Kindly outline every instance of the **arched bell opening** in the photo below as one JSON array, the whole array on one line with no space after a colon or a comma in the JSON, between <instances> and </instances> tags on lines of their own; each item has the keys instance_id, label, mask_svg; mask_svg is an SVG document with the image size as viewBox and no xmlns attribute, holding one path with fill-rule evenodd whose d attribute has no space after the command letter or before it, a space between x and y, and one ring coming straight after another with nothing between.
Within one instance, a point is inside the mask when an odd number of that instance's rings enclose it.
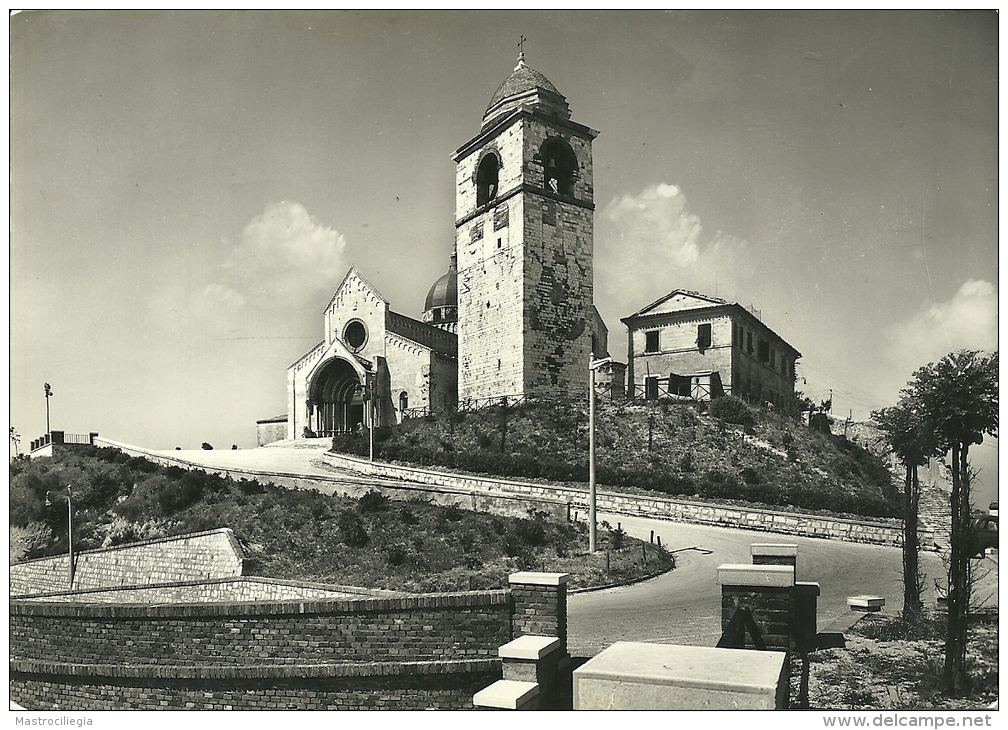
<instances>
[{"instance_id":1,"label":"arched bell opening","mask_svg":"<svg viewBox=\"0 0 1008 730\"><path fill-rule=\"evenodd\" d=\"M308 390L308 429L317 437L330 437L338 433L346 433L354 431L364 420L363 386L357 372L349 362L339 358L335 358L324 365L311 380Z\"/></svg>"}]
</instances>

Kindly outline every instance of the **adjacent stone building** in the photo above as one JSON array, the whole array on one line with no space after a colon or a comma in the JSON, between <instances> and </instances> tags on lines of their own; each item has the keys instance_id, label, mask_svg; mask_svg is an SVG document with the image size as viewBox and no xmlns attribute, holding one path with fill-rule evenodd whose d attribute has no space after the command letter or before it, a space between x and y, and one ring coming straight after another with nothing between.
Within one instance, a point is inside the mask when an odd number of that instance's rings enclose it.
<instances>
[{"instance_id":1,"label":"adjacent stone building","mask_svg":"<svg viewBox=\"0 0 1008 730\"><path fill-rule=\"evenodd\" d=\"M640 397L681 396L703 401L725 394L732 394L751 401L789 408L794 396L795 364L802 354L761 321L754 313L737 303L687 290L677 289L622 320L628 329L628 392Z\"/></svg>"}]
</instances>

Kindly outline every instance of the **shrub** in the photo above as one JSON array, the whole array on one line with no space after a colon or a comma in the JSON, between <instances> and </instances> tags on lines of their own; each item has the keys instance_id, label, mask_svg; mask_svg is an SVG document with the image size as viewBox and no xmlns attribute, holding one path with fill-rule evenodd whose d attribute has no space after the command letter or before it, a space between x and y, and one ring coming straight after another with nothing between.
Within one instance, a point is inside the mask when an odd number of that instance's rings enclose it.
<instances>
[{"instance_id":1,"label":"shrub","mask_svg":"<svg viewBox=\"0 0 1008 730\"><path fill-rule=\"evenodd\" d=\"M724 396L711 401L709 412L712 417L745 427L754 427L756 422L756 415L752 407L736 396Z\"/></svg>"},{"instance_id":2,"label":"shrub","mask_svg":"<svg viewBox=\"0 0 1008 730\"><path fill-rule=\"evenodd\" d=\"M364 514L373 514L388 511L390 499L382 493L375 490L370 490L358 499L358 509Z\"/></svg>"},{"instance_id":3,"label":"shrub","mask_svg":"<svg viewBox=\"0 0 1008 730\"><path fill-rule=\"evenodd\" d=\"M609 542L612 549L619 552L624 546L627 534L619 525L617 528L609 533Z\"/></svg>"},{"instance_id":4,"label":"shrub","mask_svg":"<svg viewBox=\"0 0 1008 730\"><path fill-rule=\"evenodd\" d=\"M207 442L204 441L200 447L204 450L213 450L213 446Z\"/></svg>"},{"instance_id":5,"label":"shrub","mask_svg":"<svg viewBox=\"0 0 1008 730\"><path fill-rule=\"evenodd\" d=\"M341 510L336 517L336 521L341 543L352 548L360 548L366 546L370 540L370 536L365 526L356 513L350 510Z\"/></svg>"}]
</instances>

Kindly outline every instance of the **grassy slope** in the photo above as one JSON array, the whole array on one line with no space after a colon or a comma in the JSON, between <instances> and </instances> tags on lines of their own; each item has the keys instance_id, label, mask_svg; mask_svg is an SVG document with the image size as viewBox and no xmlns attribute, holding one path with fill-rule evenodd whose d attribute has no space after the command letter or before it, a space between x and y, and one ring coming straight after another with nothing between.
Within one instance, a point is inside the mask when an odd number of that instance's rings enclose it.
<instances>
[{"instance_id":1,"label":"grassy slope","mask_svg":"<svg viewBox=\"0 0 1008 730\"><path fill-rule=\"evenodd\" d=\"M639 541L602 529L603 546L613 549L608 576L604 556L588 556L586 525L555 522L539 514L526 519L506 518L418 501L394 502L373 493L358 500L287 489L245 480L235 481L196 470L162 468L144 459L127 457L112 449L85 448L78 452L59 454L53 459L15 461L11 468L10 513L13 559L66 552L66 511L61 501L49 509L44 505L46 490L56 492L72 482L75 496L75 547L83 549L220 527L231 527L249 554L248 572L255 575L402 590L433 591L506 587L508 573L528 569L570 572L572 588L631 579L673 566L673 556L648 548L646 565Z\"/></svg>"},{"instance_id":2,"label":"grassy slope","mask_svg":"<svg viewBox=\"0 0 1008 730\"><path fill-rule=\"evenodd\" d=\"M877 457L843 438L815 432L789 418L766 411L758 411L735 401L728 416L741 422L751 417L755 423L747 428L696 410L693 406L672 404L636 405L599 402L597 414L597 461L599 482L610 486L647 489L664 493L709 498L761 502L769 505L879 516L897 515L898 501L891 474ZM379 435L378 458L422 464L437 464L480 473L564 481L587 481L588 425L587 405L536 404L409 422ZM333 445L337 451L365 454L366 439L337 436Z\"/></svg>"}]
</instances>

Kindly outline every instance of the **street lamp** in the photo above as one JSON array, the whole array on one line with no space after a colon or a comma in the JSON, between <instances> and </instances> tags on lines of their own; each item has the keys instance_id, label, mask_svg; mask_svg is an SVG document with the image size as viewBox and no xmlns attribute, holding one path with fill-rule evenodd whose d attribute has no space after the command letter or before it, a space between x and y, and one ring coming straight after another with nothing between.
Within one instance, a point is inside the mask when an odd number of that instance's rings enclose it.
<instances>
[{"instance_id":1,"label":"street lamp","mask_svg":"<svg viewBox=\"0 0 1008 730\"><path fill-rule=\"evenodd\" d=\"M44 383L44 387L46 402L46 412L47 424L46 433L49 434L50 432L49 400L49 399L53 394L50 384L47 382Z\"/></svg>"},{"instance_id":2,"label":"street lamp","mask_svg":"<svg viewBox=\"0 0 1008 730\"><path fill-rule=\"evenodd\" d=\"M374 425L375 411L374 407L375 393L375 378L371 372L367 372L365 377L364 400L367 405L369 426L369 461L373 463L374 459Z\"/></svg>"},{"instance_id":3,"label":"street lamp","mask_svg":"<svg viewBox=\"0 0 1008 730\"><path fill-rule=\"evenodd\" d=\"M68 510L68 536L69 548L68 552L69 560L69 587L72 592L73 589L74 578L75 570L75 563L73 545L73 518L72 495L71 485L68 485L66 495ZM52 505L49 491L47 491L45 505L48 507Z\"/></svg>"},{"instance_id":4,"label":"street lamp","mask_svg":"<svg viewBox=\"0 0 1008 730\"><path fill-rule=\"evenodd\" d=\"M596 370L611 363L612 358L608 357L597 360L594 359L594 354L592 352L589 365L590 375L589 414L589 450L590 454L589 477L589 552L593 554L596 550L596 466L595 443L595 405L596 395L595 391L596 377Z\"/></svg>"}]
</instances>

